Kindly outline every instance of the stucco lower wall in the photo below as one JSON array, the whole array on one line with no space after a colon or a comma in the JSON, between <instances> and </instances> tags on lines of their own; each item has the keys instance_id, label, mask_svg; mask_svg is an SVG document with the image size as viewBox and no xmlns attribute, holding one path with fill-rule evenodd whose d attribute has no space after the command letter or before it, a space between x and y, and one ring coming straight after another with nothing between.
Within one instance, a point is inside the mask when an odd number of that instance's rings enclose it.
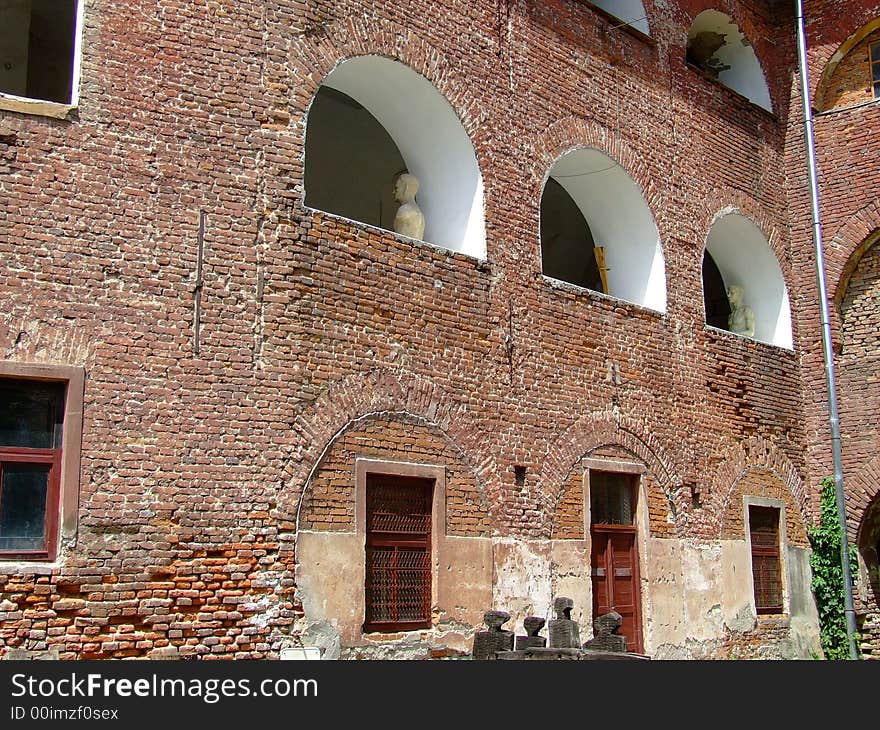
<instances>
[{"instance_id":1,"label":"stucco lower wall","mask_svg":"<svg viewBox=\"0 0 880 730\"><path fill-rule=\"evenodd\" d=\"M415 658L470 653L474 628L482 627L482 615L492 604L493 550L491 539L443 536L435 552L433 627L425 631L380 635L363 633L364 611L364 538L355 533L310 532L300 531L297 542L297 585L304 612L299 628L307 641L323 647L326 659L347 655L357 658L404 658L408 653Z\"/></svg>"},{"instance_id":2,"label":"stucco lower wall","mask_svg":"<svg viewBox=\"0 0 880 730\"><path fill-rule=\"evenodd\" d=\"M784 561L786 613L778 616L758 617L754 609L750 552L746 541L722 541L706 544L664 539L650 539L647 551L647 563L643 585L646 592L646 651L656 659L713 658L809 658L820 653L818 617L810 588L809 550L797 547L786 548Z\"/></svg>"}]
</instances>

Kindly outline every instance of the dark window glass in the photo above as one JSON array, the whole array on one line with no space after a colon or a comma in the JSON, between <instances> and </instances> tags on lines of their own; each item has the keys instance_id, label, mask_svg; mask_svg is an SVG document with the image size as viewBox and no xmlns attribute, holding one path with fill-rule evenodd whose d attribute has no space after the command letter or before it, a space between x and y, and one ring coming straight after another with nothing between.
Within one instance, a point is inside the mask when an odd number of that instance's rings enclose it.
<instances>
[{"instance_id":1,"label":"dark window glass","mask_svg":"<svg viewBox=\"0 0 880 730\"><path fill-rule=\"evenodd\" d=\"M61 426L63 414L63 385L58 383L46 383L14 379L2 379L0 383L0 446L24 448L61 448Z\"/></svg>"},{"instance_id":2,"label":"dark window glass","mask_svg":"<svg viewBox=\"0 0 880 730\"><path fill-rule=\"evenodd\" d=\"M2 463L2 482L0 482L0 550L12 551L45 550L46 506L51 465L47 464L8 463Z\"/></svg>"},{"instance_id":3,"label":"dark window glass","mask_svg":"<svg viewBox=\"0 0 880 730\"><path fill-rule=\"evenodd\" d=\"M0 68L0 91L18 96L67 104L71 102L75 59L77 0L31 0L27 3L10 0L0 0L0 15L6 30L3 41L4 62Z\"/></svg>"},{"instance_id":4,"label":"dark window glass","mask_svg":"<svg viewBox=\"0 0 880 730\"><path fill-rule=\"evenodd\" d=\"M590 496L591 522L595 524L628 525L633 525L633 499L634 493L632 476L624 474L590 471Z\"/></svg>"}]
</instances>

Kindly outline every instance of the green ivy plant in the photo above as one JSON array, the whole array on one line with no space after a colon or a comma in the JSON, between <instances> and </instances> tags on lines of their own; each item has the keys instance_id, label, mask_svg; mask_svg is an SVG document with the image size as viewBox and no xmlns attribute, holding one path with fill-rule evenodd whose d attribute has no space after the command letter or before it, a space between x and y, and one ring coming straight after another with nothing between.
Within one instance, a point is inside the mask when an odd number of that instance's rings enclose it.
<instances>
[{"instance_id":1,"label":"green ivy plant","mask_svg":"<svg viewBox=\"0 0 880 730\"><path fill-rule=\"evenodd\" d=\"M812 571L812 590L816 601L819 617L821 646L827 660L849 660L849 645L846 628L845 598L841 549L840 517L837 507L835 482L833 478L827 476L822 483L820 520L818 525L810 528L807 534L813 551L810 560ZM855 548L850 547L850 567L853 580L857 574L857 561Z\"/></svg>"}]
</instances>

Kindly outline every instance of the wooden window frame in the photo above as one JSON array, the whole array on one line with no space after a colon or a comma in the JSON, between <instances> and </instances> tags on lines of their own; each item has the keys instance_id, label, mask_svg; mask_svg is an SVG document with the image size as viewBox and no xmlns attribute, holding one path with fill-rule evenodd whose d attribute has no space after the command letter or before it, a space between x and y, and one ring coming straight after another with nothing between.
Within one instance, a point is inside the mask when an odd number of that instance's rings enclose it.
<instances>
[{"instance_id":1,"label":"wooden window frame","mask_svg":"<svg viewBox=\"0 0 880 730\"><path fill-rule=\"evenodd\" d=\"M46 504L46 541L44 550L0 550L0 562L36 561L51 562L57 560L62 541L73 543L76 537L79 497L83 402L85 374L82 367L0 362L0 378L7 380L24 380L30 382L60 382L64 387L61 446L57 448L0 447L0 463L41 463L51 465Z\"/></svg>"},{"instance_id":2,"label":"wooden window frame","mask_svg":"<svg viewBox=\"0 0 880 730\"><path fill-rule=\"evenodd\" d=\"M385 623L367 623L366 595L367 575L366 566L367 532L367 482L371 476L394 477L410 477L433 481L429 538L431 573L430 595L432 608L437 604L438 594L439 566L443 556L446 527L445 505L446 501L446 467L442 465L430 465L407 462L400 462L362 457L355 460L355 527L359 542L362 547L360 602L361 627L364 634L424 630L432 628L432 618L417 625L411 622Z\"/></svg>"},{"instance_id":3,"label":"wooden window frame","mask_svg":"<svg viewBox=\"0 0 880 730\"><path fill-rule=\"evenodd\" d=\"M786 564L784 557L784 547L786 543L786 515L784 503L780 500L744 496L744 513L745 533L749 551L749 565L752 581L752 598L757 616L779 616L787 613L788 600ZM758 604L759 590L756 581L755 562L754 557L775 557L779 576L780 603L770 606L763 606ZM750 512L752 508L765 509L772 509L776 511L776 544L774 548L757 547L753 545Z\"/></svg>"},{"instance_id":4,"label":"wooden window frame","mask_svg":"<svg viewBox=\"0 0 880 730\"><path fill-rule=\"evenodd\" d=\"M873 99L880 99L880 78L875 79L874 71L875 67L880 68L880 40L868 44L869 73Z\"/></svg>"}]
</instances>

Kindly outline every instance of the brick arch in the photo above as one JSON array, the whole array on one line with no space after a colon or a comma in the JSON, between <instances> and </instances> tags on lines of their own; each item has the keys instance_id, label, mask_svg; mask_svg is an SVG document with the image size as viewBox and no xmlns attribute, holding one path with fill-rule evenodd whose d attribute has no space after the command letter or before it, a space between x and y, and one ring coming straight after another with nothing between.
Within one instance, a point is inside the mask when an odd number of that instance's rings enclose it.
<instances>
[{"instance_id":1,"label":"brick arch","mask_svg":"<svg viewBox=\"0 0 880 730\"><path fill-rule=\"evenodd\" d=\"M289 488L283 492L279 510L284 517L295 521L310 480L330 447L352 424L374 416L398 414L413 417L439 429L470 466L481 484L489 484L493 463L485 457L474 463L474 457L482 454L480 432L466 408L439 386L427 378L405 370L376 369L366 372L354 373L334 382L294 420L285 439L287 456L283 476ZM498 495L486 492L486 498L495 510L499 505Z\"/></svg>"},{"instance_id":2,"label":"brick arch","mask_svg":"<svg viewBox=\"0 0 880 730\"><path fill-rule=\"evenodd\" d=\"M853 544L858 544L862 538L863 522L869 511L877 512L880 507L880 455L877 455L862 466L856 469L851 469L844 475L844 485L847 497L846 503L847 511L847 525L848 537Z\"/></svg>"},{"instance_id":3,"label":"brick arch","mask_svg":"<svg viewBox=\"0 0 880 730\"><path fill-rule=\"evenodd\" d=\"M839 303L844 298L850 277L857 267L860 259L875 241L880 230L880 197L868 203L848 218L826 242L826 270L828 281L834 282L834 288L831 292L832 300Z\"/></svg>"},{"instance_id":4,"label":"brick arch","mask_svg":"<svg viewBox=\"0 0 880 730\"><path fill-rule=\"evenodd\" d=\"M846 295L849 283L862 258L872 246L880 240L880 199L876 199L866 205L849 217L825 243L826 259L826 281L831 283L829 290L829 298L835 305L830 308L831 329L835 336L835 341L839 341L842 335L842 322L840 308Z\"/></svg>"},{"instance_id":5,"label":"brick arch","mask_svg":"<svg viewBox=\"0 0 880 730\"><path fill-rule=\"evenodd\" d=\"M707 240L713 225L724 216L731 214L738 214L750 220L764 235L779 265L788 291L792 291L792 271L788 253L782 233L775 220L761 203L743 191L727 187L715 186L703 199L703 203L698 210L694 211L697 228L700 232L699 262L701 263Z\"/></svg>"},{"instance_id":6,"label":"brick arch","mask_svg":"<svg viewBox=\"0 0 880 730\"><path fill-rule=\"evenodd\" d=\"M658 213L664 211L661 188L653 182L650 169L643 156L638 154L618 132L583 117L569 116L550 125L541 136L534 140L535 148L534 162L531 171L531 193L538 209L541 195L553 164L565 154L580 148L593 148L606 155L619 165L639 187L659 231L661 218ZM662 245L667 238L661 229L660 236Z\"/></svg>"},{"instance_id":7,"label":"brick arch","mask_svg":"<svg viewBox=\"0 0 880 730\"><path fill-rule=\"evenodd\" d=\"M599 448L606 446L617 446L629 451L644 463L662 491L674 514L681 515L687 510L687 500L681 489L682 481L677 468L656 436L639 423L612 411L604 411L584 415L568 427L555 441L553 446L544 457L537 482L540 493L534 496L543 520L542 527L547 531L551 530L556 505L564 491L571 471L582 458Z\"/></svg>"},{"instance_id":8,"label":"brick arch","mask_svg":"<svg viewBox=\"0 0 880 730\"><path fill-rule=\"evenodd\" d=\"M785 455L771 443L760 437L754 437L729 447L721 456L720 463L710 482L709 497L703 508L714 536L720 538L722 533L724 517L733 506L729 503L738 485L750 472L761 470L773 473L791 496L804 524L810 524L809 507L805 487L798 471Z\"/></svg>"},{"instance_id":9,"label":"brick arch","mask_svg":"<svg viewBox=\"0 0 880 730\"><path fill-rule=\"evenodd\" d=\"M310 100L335 67L345 61L358 56L375 55L401 62L427 79L452 107L473 144L484 128L486 113L475 103L470 91L471 87L456 70L451 60L439 49L429 44L412 31L404 30L399 26L377 18L347 18L345 23L332 26L326 34L317 39L302 35L292 39L291 65L300 92L304 92ZM299 136L303 141L305 135L306 109L296 104L295 110L299 117Z\"/></svg>"},{"instance_id":10,"label":"brick arch","mask_svg":"<svg viewBox=\"0 0 880 730\"><path fill-rule=\"evenodd\" d=\"M824 24L822 29L827 32L836 30L840 32L832 39L828 38L809 48L810 66L821 71L810 78L811 96L819 110L825 108L824 94L840 62L868 36L880 29L880 16L875 9L863 8L854 10L843 19L849 21L844 28L842 23Z\"/></svg>"}]
</instances>

